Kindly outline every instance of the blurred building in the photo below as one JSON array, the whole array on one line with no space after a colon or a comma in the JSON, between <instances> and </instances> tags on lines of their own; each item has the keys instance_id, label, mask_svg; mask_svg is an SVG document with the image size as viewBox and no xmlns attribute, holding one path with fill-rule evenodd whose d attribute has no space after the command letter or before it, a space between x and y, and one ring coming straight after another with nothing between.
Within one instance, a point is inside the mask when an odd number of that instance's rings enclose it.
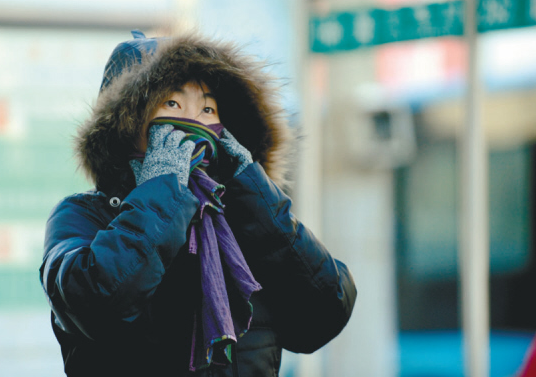
<instances>
[{"instance_id":1,"label":"blurred building","mask_svg":"<svg viewBox=\"0 0 536 377\"><path fill-rule=\"evenodd\" d=\"M313 56L318 93L312 108L320 119L323 151L323 236L330 248L344 250L361 289L350 336L367 338L350 339L347 332L335 341L355 349L352 365L341 362L352 353L336 351L335 375L463 376L458 246L460 197L460 176L459 139L465 123L464 95L467 77L467 49L461 36L419 39L418 33L411 35L412 28L424 34L444 17L456 15L455 3L422 1L317 1L315 32L313 47L320 53ZM482 121L489 147L491 365L491 376L514 375L536 327L530 297L535 275L533 234L534 228L534 143L536 139L536 116L534 112L535 77L534 26L517 29L508 24L509 12L518 12L536 22L534 10L520 12L523 2L483 1L481 22L504 23L504 29L480 34L479 67L483 86ZM376 40L384 37L375 25L387 22L385 32L408 41L382 44ZM434 7L443 9L442 13L434 13Z\"/></svg>"}]
</instances>

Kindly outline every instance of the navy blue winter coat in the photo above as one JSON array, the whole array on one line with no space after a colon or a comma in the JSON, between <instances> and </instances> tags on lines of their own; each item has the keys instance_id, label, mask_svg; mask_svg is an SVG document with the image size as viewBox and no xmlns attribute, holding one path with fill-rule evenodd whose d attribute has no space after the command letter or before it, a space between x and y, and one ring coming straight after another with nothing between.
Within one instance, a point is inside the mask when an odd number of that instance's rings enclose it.
<instances>
[{"instance_id":1,"label":"navy blue winter coat","mask_svg":"<svg viewBox=\"0 0 536 377\"><path fill-rule=\"evenodd\" d=\"M198 200L182 186L173 174L155 178L132 190L117 207L112 206L110 197L104 193L95 191L74 195L63 200L53 211L47 224L44 262L41 269L42 282L51 303L54 331L61 345L67 374L73 376L175 376L186 375L191 337L194 301L198 299L198 271L196 258L188 253L185 247L187 226L197 210ZM260 164L252 164L241 174L227 183L227 193L223 196L227 218L253 274L264 288L252 298L254 313L251 329L237 344L239 376L278 376L282 347L292 351L310 353L320 348L340 332L349 319L356 295L352 278L346 266L332 257L320 242L290 212L290 199L266 176ZM214 376L232 376L232 367L209 372Z\"/></svg>"}]
</instances>

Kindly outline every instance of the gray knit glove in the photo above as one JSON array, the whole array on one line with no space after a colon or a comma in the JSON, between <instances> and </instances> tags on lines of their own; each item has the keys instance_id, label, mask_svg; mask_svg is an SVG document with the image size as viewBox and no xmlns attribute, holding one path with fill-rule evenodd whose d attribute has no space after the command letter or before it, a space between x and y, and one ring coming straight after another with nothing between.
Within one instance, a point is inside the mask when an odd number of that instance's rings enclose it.
<instances>
[{"instance_id":1,"label":"gray knit glove","mask_svg":"<svg viewBox=\"0 0 536 377\"><path fill-rule=\"evenodd\" d=\"M148 180L158 176L172 173L177 175L180 183L187 186L190 172L190 160L195 147L194 141L187 141L181 145L179 144L186 134L181 131L174 131L173 125L155 125L150 128L147 151L143 163L137 160L131 160L130 165L134 173L136 180L138 186Z\"/></svg>"},{"instance_id":2,"label":"gray knit glove","mask_svg":"<svg viewBox=\"0 0 536 377\"><path fill-rule=\"evenodd\" d=\"M250 152L236 140L232 134L228 130L224 128L222 132L222 138L220 138L219 142L224 151L229 155L232 159L237 161L238 165L233 176L235 177L241 173L245 168L253 162L252 156Z\"/></svg>"}]
</instances>

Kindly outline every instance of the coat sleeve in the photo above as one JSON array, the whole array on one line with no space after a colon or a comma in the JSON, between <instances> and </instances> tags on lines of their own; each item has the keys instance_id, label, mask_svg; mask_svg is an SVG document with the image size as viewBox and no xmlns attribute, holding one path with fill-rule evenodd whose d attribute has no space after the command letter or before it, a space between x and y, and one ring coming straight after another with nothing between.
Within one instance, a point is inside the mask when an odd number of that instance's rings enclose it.
<instances>
[{"instance_id":1,"label":"coat sleeve","mask_svg":"<svg viewBox=\"0 0 536 377\"><path fill-rule=\"evenodd\" d=\"M182 245L186 242L186 230L198 207L198 200L178 180L176 176L171 174L152 179L134 189L121 204L119 214L108 223L104 214L103 198L98 195L79 194L65 199L53 209L46 226L44 259L40 271L41 282L56 319L56 323L63 331L74 334L81 334L94 339L117 335L122 327L132 326L143 313L150 298L161 281L166 270Z\"/></svg>"},{"instance_id":2,"label":"coat sleeve","mask_svg":"<svg viewBox=\"0 0 536 377\"><path fill-rule=\"evenodd\" d=\"M274 326L282 346L290 351L308 353L314 352L339 334L349 320L357 294L352 275L343 263L333 258L323 245L290 211L291 201L267 176L262 168L257 162L247 168L239 175L226 184L227 190L224 196L226 207L226 216L248 263L255 277L263 287L262 293L266 299L273 317Z\"/></svg>"}]
</instances>

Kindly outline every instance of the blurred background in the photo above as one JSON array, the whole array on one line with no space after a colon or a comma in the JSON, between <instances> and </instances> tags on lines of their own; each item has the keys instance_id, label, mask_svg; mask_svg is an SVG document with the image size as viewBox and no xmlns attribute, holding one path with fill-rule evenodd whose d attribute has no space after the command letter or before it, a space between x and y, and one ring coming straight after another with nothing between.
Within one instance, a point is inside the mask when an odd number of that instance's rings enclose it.
<instances>
[{"instance_id":1,"label":"blurred background","mask_svg":"<svg viewBox=\"0 0 536 377\"><path fill-rule=\"evenodd\" d=\"M465 122L468 52L463 36L463 1L383 0L0 0L0 376L62 376L61 352L51 331L49 309L38 280L45 223L51 208L64 196L91 188L75 165L70 142L78 124L87 117L97 94L106 60L116 44L131 38L130 29L139 28L149 36L195 28L208 35L240 42L247 52L273 63L266 69L282 78L282 94L293 125L303 133L291 191L298 216L317 234L335 256L350 265L359 293L353 316L343 333L314 355L284 354L281 376L289 377L359 376L380 377L464 376L459 256L460 158L459 142ZM489 376L515 376L536 330L535 208L536 138L536 25L536 0L480 0L478 12L478 78L481 84L481 122L487 144L489 212L489 287L483 287L489 294L489 363Z\"/></svg>"}]
</instances>

